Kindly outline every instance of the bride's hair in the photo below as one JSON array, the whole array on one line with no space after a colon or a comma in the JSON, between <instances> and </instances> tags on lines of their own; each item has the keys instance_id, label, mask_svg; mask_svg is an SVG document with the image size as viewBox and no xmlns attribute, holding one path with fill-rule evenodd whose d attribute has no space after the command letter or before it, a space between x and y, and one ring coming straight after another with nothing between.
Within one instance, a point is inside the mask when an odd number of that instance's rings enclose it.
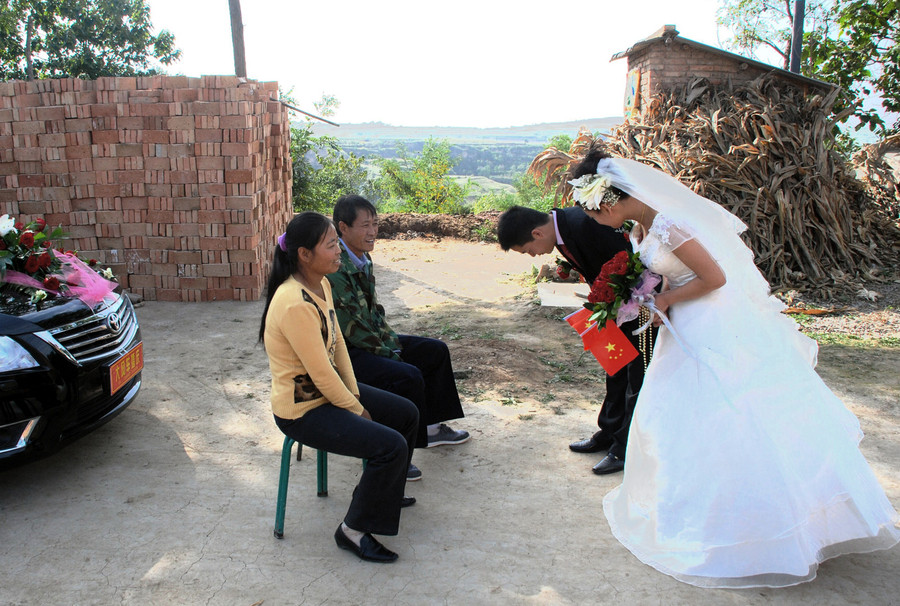
<instances>
[{"instance_id":1,"label":"bride's hair","mask_svg":"<svg viewBox=\"0 0 900 606\"><path fill-rule=\"evenodd\" d=\"M598 164L600 160L613 157L597 144L588 149L587 153L577 165L572 169L572 178L576 179L586 175L591 175L596 173ZM629 196L628 194L616 186L611 186L609 189L616 194L618 200Z\"/></svg>"}]
</instances>

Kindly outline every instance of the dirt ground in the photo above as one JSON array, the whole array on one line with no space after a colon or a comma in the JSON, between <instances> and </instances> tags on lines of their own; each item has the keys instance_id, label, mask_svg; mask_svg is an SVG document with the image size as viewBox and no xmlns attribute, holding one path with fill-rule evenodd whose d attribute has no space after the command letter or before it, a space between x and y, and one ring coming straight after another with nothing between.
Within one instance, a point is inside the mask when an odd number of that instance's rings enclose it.
<instances>
[{"instance_id":1,"label":"dirt ground","mask_svg":"<svg viewBox=\"0 0 900 606\"><path fill-rule=\"evenodd\" d=\"M379 295L396 330L442 338L450 347L467 416L453 424L470 431L474 439L461 446L419 450L414 458L425 478L407 487L419 503L404 511L400 534L383 540L402 557L392 566L364 563L336 548L331 535L344 514L361 468L357 460L329 457L329 498L316 497L313 453L292 464L284 540L272 538L281 436L270 417L267 357L255 341L263 303L222 302L190 304L148 302L138 309L146 348L141 396L120 417L52 457L0 475L0 605L139 604L401 604L900 604L900 550L842 557L822 564L815 582L780 590L705 590L684 585L641 564L612 537L599 503L622 476L596 477L589 469L601 456L572 454L566 444L591 433L603 394L602 371L592 358L580 355L580 340L560 318L573 310L539 306L529 276L533 266L553 260L502 253L496 244L419 238L379 240L374 254ZM819 369L825 380L859 418L867 436L861 447L895 507L900 506L900 346L875 347L863 340L851 345L823 345ZM840 316L864 337L866 323L882 326L873 336L897 339L898 309L882 306Z\"/></svg>"}]
</instances>

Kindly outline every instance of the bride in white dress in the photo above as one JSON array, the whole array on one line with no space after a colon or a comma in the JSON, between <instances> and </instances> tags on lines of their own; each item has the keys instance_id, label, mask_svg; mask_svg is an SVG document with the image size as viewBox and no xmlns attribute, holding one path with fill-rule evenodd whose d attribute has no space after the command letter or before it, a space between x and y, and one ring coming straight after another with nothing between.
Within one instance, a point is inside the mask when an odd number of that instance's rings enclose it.
<instances>
[{"instance_id":1,"label":"bride in white dress","mask_svg":"<svg viewBox=\"0 0 900 606\"><path fill-rule=\"evenodd\" d=\"M574 197L597 222L619 228L626 219L637 222L631 239L645 266L668 279L668 289L655 297L655 306L668 315L672 329L661 328L630 427L624 482L604 497L604 510L614 536L642 561L681 581L703 587L780 587L813 580L819 563L834 556L889 548L899 542L898 517L857 446L862 437L858 421L814 371L817 347L781 309L738 234L747 228L739 219L662 172L629 160L603 158L596 152L586 160L602 179L590 176L579 180Z\"/></svg>"}]
</instances>

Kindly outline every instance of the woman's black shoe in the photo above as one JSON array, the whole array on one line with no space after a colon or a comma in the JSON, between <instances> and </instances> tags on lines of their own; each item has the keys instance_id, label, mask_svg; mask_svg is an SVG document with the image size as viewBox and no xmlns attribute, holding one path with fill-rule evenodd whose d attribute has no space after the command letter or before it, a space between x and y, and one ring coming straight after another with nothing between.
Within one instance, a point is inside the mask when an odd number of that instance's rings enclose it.
<instances>
[{"instance_id":1,"label":"woman's black shoe","mask_svg":"<svg viewBox=\"0 0 900 606\"><path fill-rule=\"evenodd\" d=\"M399 556L385 547L370 534L366 533L361 539L359 547L345 535L340 524L334 534L335 541L338 547L352 552L357 555L360 559L373 562L388 563L396 561Z\"/></svg>"},{"instance_id":2,"label":"woman's black shoe","mask_svg":"<svg viewBox=\"0 0 900 606\"><path fill-rule=\"evenodd\" d=\"M400 507L403 508L411 506L416 503L416 498L409 496L403 496L401 500Z\"/></svg>"}]
</instances>

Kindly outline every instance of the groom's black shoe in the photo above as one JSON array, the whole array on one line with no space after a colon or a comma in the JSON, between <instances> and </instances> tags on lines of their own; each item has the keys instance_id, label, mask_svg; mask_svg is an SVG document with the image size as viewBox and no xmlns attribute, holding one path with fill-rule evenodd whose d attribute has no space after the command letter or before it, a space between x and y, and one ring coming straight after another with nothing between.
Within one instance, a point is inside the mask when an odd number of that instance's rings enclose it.
<instances>
[{"instance_id":1,"label":"groom's black shoe","mask_svg":"<svg viewBox=\"0 0 900 606\"><path fill-rule=\"evenodd\" d=\"M604 475L618 472L623 470L625 466L625 460L611 453L608 453L605 458L595 465L592 469L595 474Z\"/></svg>"},{"instance_id":2,"label":"groom's black shoe","mask_svg":"<svg viewBox=\"0 0 900 606\"><path fill-rule=\"evenodd\" d=\"M570 450L580 453L594 453L606 450L613 444L613 439L604 437L599 430L589 438L574 442L569 445Z\"/></svg>"},{"instance_id":3,"label":"groom's black shoe","mask_svg":"<svg viewBox=\"0 0 900 606\"><path fill-rule=\"evenodd\" d=\"M349 550L363 560L384 563L388 563L396 561L399 556L395 553L385 547L370 534L367 533L362 536L359 547L344 534L340 525L339 525L334 535L336 543L339 548Z\"/></svg>"}]
</instances>

